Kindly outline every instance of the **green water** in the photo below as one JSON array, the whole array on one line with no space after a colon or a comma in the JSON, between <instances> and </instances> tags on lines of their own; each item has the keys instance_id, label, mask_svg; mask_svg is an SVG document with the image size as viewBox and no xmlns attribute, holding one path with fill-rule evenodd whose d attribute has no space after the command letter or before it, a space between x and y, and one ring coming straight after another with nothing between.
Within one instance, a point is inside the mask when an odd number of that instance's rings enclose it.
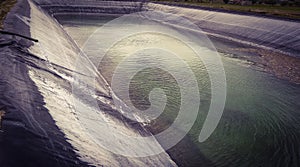
<instances>
[{"instance_id":1,"label":"green water","mask_svg":"<svg viewBox=\"0 0 300 167\"><path fill-rule=\"evenodd\" d=\"M211 136L203 143L198 142L199 134L207 114L211 99L209 78L202 62L195 56L191 53L182 51L181 58L186 61L191 68L197 78L199 90L201 98L201 102L197 119L193 127L182 141L168 151L171 156L179 166L234 166L238 167L247 166L300 166L300 86L278 79L269 74L257 70L250 65L246 61L231 58L227 55L220 53L222 58L226 74L227 86L227 96L225 110L218 126ZM135 75L131 80L129 90L131 101L136 107L142 110L147 109L150 104L148 97L150 92L153 88L159 88L163 89L167 96L167 102L165 110L157 119L152 121L147 127L155 134L160 132L169 127L176 117L178 113L180 105L180 89L174 77L165 70L154 68L146 68ZM124 59L124 52L141 46L146 46L155 40L158 46L160 40L177 48L176 43L173 39L151 34L142 34L133 38L139 39L139 42L132 42L133 40L122 41L105 57L98 67L99 70L110 84L116 67ZM60 20L68 32L77 42L81 47L88 36L106 21L114 17L108 17L97 19L86 19L71 17L61 17ZM151 59L153 55L142 55L137 59L132 59L128 66L122 66L123 71L132 71L142 58L146 62ZM180 71L179 62L172 62L169 66ZM156 56L159 61L165 61L164 57ZM122 93L122 83L120 83L120 92L115 93Z\"/></svg>"}]
</instances>

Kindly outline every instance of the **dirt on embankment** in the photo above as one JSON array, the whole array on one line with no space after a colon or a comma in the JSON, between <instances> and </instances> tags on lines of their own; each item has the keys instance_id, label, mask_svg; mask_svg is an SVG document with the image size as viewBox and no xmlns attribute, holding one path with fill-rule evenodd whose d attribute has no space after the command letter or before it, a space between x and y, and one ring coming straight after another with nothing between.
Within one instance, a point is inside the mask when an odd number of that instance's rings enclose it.
<instances>
[{"instance_id":1,"label":"dirt on embankment","mask_svg":"<svg viewBox=\"0 0 300 167\"><path fill-rule=\"evenodd\" d=\"M16 4L17 0L0 0L0 29L3 29L3 21L5 18L7 14L15 4Z\"/></svg>"}]
</instances>

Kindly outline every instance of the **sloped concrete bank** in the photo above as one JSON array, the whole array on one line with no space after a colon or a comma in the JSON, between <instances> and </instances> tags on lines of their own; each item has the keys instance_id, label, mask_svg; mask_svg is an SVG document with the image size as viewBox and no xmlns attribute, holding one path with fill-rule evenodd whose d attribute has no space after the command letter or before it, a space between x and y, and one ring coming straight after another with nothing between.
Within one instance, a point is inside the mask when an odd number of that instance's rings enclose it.
<instances>
[{"instance_id":1,"label":"sloped concrete bank","mask_svg":"<svg viewBox=\"0 0 300 167\"><path fill-rule=\"evenodd\" d=\"M0 104L4 106L5 116L3 120L2 132L0 132L0 166L84 166L88 166L87 163L80 161L74 149L67 141L64 135L55 124L49 113L48 109L44 107L45 103L38 89L35 84L30 78L28 72L29 67L47 71L47 69L40 68L45 62L29 52L27 48L33 45L33 42L22 38L15 38L10 35L0 35L1 49L0 54L1 70L0 89L1 93ZM30 36L30 27L17 17L23 16L23 18L30 17L30 8L28 2L24 0L20 0L10 12L7 17L4 24L4 29L8 31L28 36Z\"/></svg>"},{"instance_id":2,"label":"sloped concrete bank","mask_svg":"<svg viewBox=\"0 0 300 167\"><path fill-rule=\"evenodd\" d=\"M97 103L99 104L99 109L102 114L109 122L104 126L111 126L122 131L127 134L141 135L150 134L140 124L132 124L123 117L114 107L111 101L112 100L110 89L95 68L81 53L77 46L56 21L32 1L28 0L19 0L15 7L11 10L6 19L3 27L7 31L38 39L38 43L23 38L10 35L1 35L0 39L1 55L0 105L4 107L6 114L3 120L3 132L0 132L0 166L80 166L119 166L125 164L131 166L177 166L165 152L155 156L140 158L133 158L117 155L99 146L80 124L78 121L74 105L86 106L86 110L97 110L90 106L89 103L77 96L73 96L72 91L72 86L76 85L75 80L72 76L76 73L83 76L87 86L81 90L87 91L92 83L93 85L96 78ZM80 72L76 67L77 60L83 63L84 68ZM90 78L91 74L95 78ZM156 147L160 147L158 143Z\"/></svg>"},{"instance_id":3,"label":"sloped concrete bank","mask_svg":"<svg viewBox=\"0 0 300 167\"><path fill-rule=\"evenodd\" d=\"M148 10L162 11L165 12L175 14L179 16L184 17L190 20L202 29L203 31L215 36L233 41L258 47L265 49L271 49L276 50L280 52L285 52L293 56L299 56L298 54L300 51L299 47L300 43L300 30L299 32L300 23L296 22L283 20L273 19L263 17L259 17L251 15L243 15L214 11L193 9L182 7L171 6L151 3L147 5Z\"/></svg>"},{"instance_id":4,"label":"sloped concrete bank","mask_svg":"<svg viewBox=\"0 0 300 167\"><path fill-rule=\"evenodd\" d=\"M231 13L227 13L216 11L202 10L176 6L172 6L150 3L146 5L148 10L154 10L174 14L185 18L191 21L199 27L202 31L208 35L216 47L219 51L228 53L237 58L244 59L251 62L255 66L282 79L295 83L300 84L300 59L299 55L300 51L300 22L268 18L251 15L243 15Z\"/></svg>"}]
</instances>

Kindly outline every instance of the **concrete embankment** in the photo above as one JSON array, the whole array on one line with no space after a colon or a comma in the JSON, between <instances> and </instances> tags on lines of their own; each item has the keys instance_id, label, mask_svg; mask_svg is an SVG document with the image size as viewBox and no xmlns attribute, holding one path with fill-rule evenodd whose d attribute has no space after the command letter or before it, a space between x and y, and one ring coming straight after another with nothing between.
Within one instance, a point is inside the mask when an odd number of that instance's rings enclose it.
<instances>
[{"instance_id":1,"label":"concrete embankment","mask_svg":"<svg viewBox=\"0 0 300 167\"><path fill-rule=\"evenodd\" d=\"M0 103L4 107L5 115L3 118L3 124L2 128L3 132L0 133L0 166L88 166L87 163L80 161L73 147L67 141L64 134L59 130L44 104L43 98L35 84L31 79L28 73L29 68L43 69L39 67L45 62L29 52L28 48L33 45L32 41L19 37L15 37L11 35L0 35L1 50L0 53L1 70L0 88L1 94ZM23 16L20 18L30 17L30 8L28 2L21 0L14 7L7 16L4 25L4 29L8 31L24 35L30 37L30 27L18 17Z\"/></svg>"},{"instance_id":2,"label":"concrete embankment","mask_svg":"<svg viewBox=\"0 0 300 167\"><path fill-rule=\"evenodd\" d=\"M288 80L294 83L300 83L300 54L300 22L268 18L251 15L244 15L232 13L227 13L216 11L203 10L176 6L172 6L150 3L143 6L148 10L160 11L173 14L188 19L200 28L205 33L210 37L215 46L219 51L234 54L234 57L247 60L251 62L257 67L282 79Z\"/></svg>"},{"instance_id":3,"label":"concrete embankment","mask_svg":"<svg viewBox=\"0 0 300 167\"><path fill-rule=\"evenodd\" d=\"M140 124L130 125L114 107L111 101L111 94L110 89L95 68L79 49L69 36L65 33L60 24L32 1L20 0L7 16L3 30L36 39L36 42L17 36L7 34L0 37L1 72L0 89L1 93L0 106L4 106L6 114L4 118L0 141L0 164L6 166L92 166L118 166L125 164L132 166L177 166L165 152L159 155L141 158L130 158L115 154L99 146L87 131L80 124L75 108L79 106L87 112L100 112L109 122L102 126L110 126L120 130L125 134L141 135L148 133ZM96 84L95 88L97 95L96 100L99 105L98 109L91 105L84 99L72 93L77 81L73 76L79 75L84 79L85 87L77 88L83 91L89 91L92 84ZM79 61L82 68L76 68ZM116 137L117 141L123 139Z\"/></svg>"}]
</instances>

